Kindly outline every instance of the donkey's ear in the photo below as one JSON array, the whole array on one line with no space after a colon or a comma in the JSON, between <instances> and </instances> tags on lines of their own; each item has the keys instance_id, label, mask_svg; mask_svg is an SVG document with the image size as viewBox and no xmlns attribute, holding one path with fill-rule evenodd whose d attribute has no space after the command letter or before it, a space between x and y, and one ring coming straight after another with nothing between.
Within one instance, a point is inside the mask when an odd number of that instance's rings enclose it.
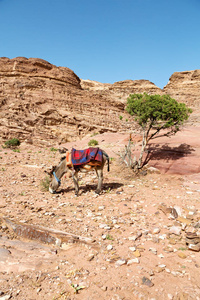
<instances>
[{"instance_id":1,"label":"donkey's ear","mask_svg":"<svg viewBox=\"0 0 200 300\"><path fill-rule=\"evenodd\" d=\"M67 152L69 150L67 148L63 147L59 149L59 153L62 154Z\"/></svg>"},{"instance_id":2,"label":"donkey's ear","mask_svg":"<svg viewBox=\"0 0 200 300\"><path fill-rule=\"evenodd\" d=\"M43 171L47 174L50 175L52 174L46 170Z\"/></svg>"}]
</instances>

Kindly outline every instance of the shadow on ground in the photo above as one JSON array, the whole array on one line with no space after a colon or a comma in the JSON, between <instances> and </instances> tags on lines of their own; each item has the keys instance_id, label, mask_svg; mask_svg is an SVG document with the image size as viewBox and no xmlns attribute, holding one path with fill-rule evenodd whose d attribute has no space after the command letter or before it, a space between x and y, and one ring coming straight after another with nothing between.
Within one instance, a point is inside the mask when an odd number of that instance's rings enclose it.
<instances>
[{"instance_id":1,"label":"shadow on ground","mask_svg":"<svg viewBox=\"0 0 200 300\"><path fill-rule=\"evenodd\" d=\"M102 191L109 191L115 190L123 186L123 184L121 183L111 182L113 183L104 183L102 189ZM97 184L88 184L84 186L80 186L79 191L80 193L84 193L92 191L95 191L97 187ZM75 191L75 190L73 186L65 189L62 189L56 193L66 193Z\"/></svg>"},{"instance_id":2,"label":"shadow on ground","mask_svg":"<svg viewBox=\"0 0 200 300\"><path fill-rule=\"evenodd\" d=\"M176 147L171 147L167 144L164 144L162 147L158 144L150 144L147 150L147 155L145 159L145 164L146 164L151 160L158 160L162 159L167 161L170 160L176 160L186 156L190 154L195 151L190 145L184 143Z\"/></svg>"}]
</instances>

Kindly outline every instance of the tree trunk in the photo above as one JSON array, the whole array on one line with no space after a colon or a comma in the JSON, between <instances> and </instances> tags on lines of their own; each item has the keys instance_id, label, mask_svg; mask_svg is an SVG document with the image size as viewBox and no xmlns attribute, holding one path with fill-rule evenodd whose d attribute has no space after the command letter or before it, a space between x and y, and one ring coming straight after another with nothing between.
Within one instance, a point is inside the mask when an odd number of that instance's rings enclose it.
<instances>
[{"instance_id":1,"label":"tree trunk","mask_svg":"<svg viewBox=\"0 0 200 300\"><path fill-rule=\"evenodd\" d=\"M142 166L142 162L143 154L145 150L147 143L147 137L145 131L145 129L143 129L143 135L142 146L139 159L138 160L138 168L139 170Z\"/></svg>"}]
</instances>

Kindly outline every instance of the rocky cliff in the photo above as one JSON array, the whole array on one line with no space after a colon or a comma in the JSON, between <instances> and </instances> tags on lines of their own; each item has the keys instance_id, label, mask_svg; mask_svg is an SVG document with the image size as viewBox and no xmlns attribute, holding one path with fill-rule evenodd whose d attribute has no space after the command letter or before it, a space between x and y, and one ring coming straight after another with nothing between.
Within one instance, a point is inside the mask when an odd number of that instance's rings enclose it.
<instances>
[{"instance_id":1,"label":"rocky cliff","mask_svg":"<svg viewBox=\"0 0 200 300\"><path fill-rule=\"evenodd\" d=\"M103 132L108 131L115 132L129 127L128 123L124 120L119 123L119 116L124 113L124 104L120 102L96 93L82 89L79 78L72 70L62 67L57 67L41 59L19 57L14 59L0 58L0 116L1 120L0 127L0 134L1 138L6 139L13 137L17 137L35 143L39 141L42 142L52 144L56 142L66 142L83 136L90 132Z\"/></svg>"},{"instance_id":2,"label":"rocky cliff","mask_svg":"<svg viewBox=\"0 0 200 300\"><path fill-rule=\"evenodd\" d=\"M42 143L51 145L58 143L75 140L77 137L81 138L86 135L95 133L125 131L133 129L133 123L128 115L124 110L127 97L132 93L139 93L160 94L167 93L179 101L186 103L194 109L193 118L193 122L199 122L200 90L200 70L176 73L171 76L169 82L162 91L156 85L147 80L128 80L116 82L113 84L105 84L89 80L80 80L78 76L71 70L65 67L57 67L44 60L36 58L29 58L19 57L12 59L1 57L0 62L0 138L4 140L15 137L34 143ZM118 118L123 115L122 121Z\"/></svg>"},{"instance_id":3,"label":"rocky cliff","mask_svg":"<svg viewBox=\"0 0 200 300\"><path fill-rule=\"evenodd\" d=\"M143 93L145 92L149 94L163 94L163 91L159 88L153 83L147 80L127 80L116 82L113 84L109 84L105 83L105 84L99 82L88 80L81 80L81 84L82 88L87 90L90 91L94 91L99 94L104 95L113 99L118 100L125 104L129 95L135 93Z\"/></svg>"},{"instance_id":4,"label":"rocky cliff","mask_svg":"<svg viewBox=\"0 0 200 300\"><path fill-rule=\"evenodd\" d=\"M164 93L168 94L172 97L176 99L177 101L185 103L194 110L190 118L190 120L193 124L195 123L199 123L200 121L200 70L193 70L195 71L191 71L177 72L173 73L169 80L168 84L163 89Z\"/></svg>"}]
</instances>

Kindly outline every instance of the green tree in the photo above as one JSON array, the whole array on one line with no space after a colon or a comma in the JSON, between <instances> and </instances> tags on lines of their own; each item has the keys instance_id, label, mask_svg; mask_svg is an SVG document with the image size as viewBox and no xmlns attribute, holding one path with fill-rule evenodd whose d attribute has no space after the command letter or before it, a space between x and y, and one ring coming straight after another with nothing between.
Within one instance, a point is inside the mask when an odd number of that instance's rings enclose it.
<instances>
[{"instance_id":1,"label":"green tree","mask_svg":"<svg viewBox=\"0 0 200 300\"><path fill-rule=\"evenodd\" d=\"M143 94L134 94L130 95L127 99L127 105L126 109L129 114L136 117L135 119L142 129L143 135L142 145L140 155L138 161L136 162L137 170L143 167L142 161L144 152L146 147L151 139L162 136L170 136L176 134L176 132L180 130L180 126L188 119L189 115L192 111L191 109L186 107L185 103L179 103L168 95L149 95L145 93ZM162 134L159 133L162 129Z\"/></svg>"}]
</instances>

